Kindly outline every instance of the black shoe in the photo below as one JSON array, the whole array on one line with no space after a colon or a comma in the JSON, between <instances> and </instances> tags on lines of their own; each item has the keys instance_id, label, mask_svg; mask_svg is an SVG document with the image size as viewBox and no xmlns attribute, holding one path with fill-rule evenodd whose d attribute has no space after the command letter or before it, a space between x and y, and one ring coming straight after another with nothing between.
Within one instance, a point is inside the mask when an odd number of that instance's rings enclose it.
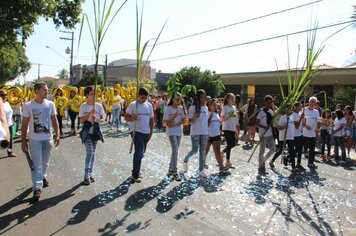
<instances>
[{"instance_id":1,"label":"black shoe","mask_svg":"<svg viewBox=\"0 0 356 236\"><path fill-rule=\"evenodd\" d=\"M284 166L288 166L288 159L289 158L285 157L284 156L283 161Z\"/></svg>"},{"instance_id":2,"label":"black shoe","mask_svg":"<svg viewBox=\"0 0 356 236\"><path fill-rule=\"evenodd\" d=\"M45 188L49 186L49 182L48 181L46 178L43 178L43 188Z\"/></svg>"},{"instance_id":3,"label":"black shoe","mask_svg":"<svg viewBox=\"0 0 356 236\"><path fill-rule=\"evenodd\" d=\"M89 179L91 183L94 183L95 181L96 180L92 177L89 178Z\"/></svg>"},{"instance_id":4,"label":"black shoe","mask_svg":"<svg viewBox=\"0 0 356 236\"><path fill-rule=\"evenodd\" d=\"M303 166L299 165L297 165L296 168L301 169L299 170L305 171L306 170Z\"/></svg>"},{"instance_id":5,"label":"black shoe","mask_svg":"<svg viewBox=\"0 0 356 236\"><path fill-rule=\"evenodd\" d=\"M181 182L181 178L179 174L178 173L174 173L176 174L173 174L173 178L174 180L179 182L180 180Z\"/></svg>"},{"instance_id":6,"label":"black shoe","mask_svg":"<svg viewBox=\"0 0 356 236\"><path fill-rule=\"evenodd\" d=\"M90 185L91 182L89 177L85 177L83 183L85 185Z\"/></svg>"},{"instance_id":7,"label":"black shoe","mask_svg":"<svg viewBox=\"0 0 356 236\"><path fill-rule=\"evenodd\" d=\"M133 177L134 182L139 183L143 182L142 181L142 178L138 177L139 178L135 178Z\"/></svg>"},{"instance_id":8,"label":"black shoe","mask_svg":"<svg viewBox=\"0 0 356 236\"><path fill-rule=\"evenodd\" d=\"M267 169L263 167L259 167L261 168L258 168L258 173L262 175L268 174L269 173L265 170Z\"/></svg>"},{"instance_id":9,"label":"black shoe","mask_svg":"<svg viewBox=\"0 0 356 236\"><path fill-rule=\"evenodd\" d=\"M32 200L35 202L39 201L41 193L41 190L39 189L34 191Z\"/></svg>"}]
</instances>

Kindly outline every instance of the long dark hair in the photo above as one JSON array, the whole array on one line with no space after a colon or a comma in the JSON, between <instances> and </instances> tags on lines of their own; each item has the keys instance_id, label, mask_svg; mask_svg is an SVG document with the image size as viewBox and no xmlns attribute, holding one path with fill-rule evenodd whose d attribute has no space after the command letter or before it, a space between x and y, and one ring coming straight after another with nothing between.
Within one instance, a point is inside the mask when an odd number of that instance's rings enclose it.
<instances>
[{"instance_id":1,"label":"long dark hair","mask_svg":"<svg viewBox=\"0 0 356 236\"><path fill-rule=\"evenodd\" d=\"M237 106L241 103L241 99L242 100L240 95L238 94L236 94L235 99L236 106Z\"/></svg>"},{"instance_id":2,"label":"long dark hair","mask_svg":"<svg viewBox=\"0 0 356 236\"><path fill-rule=\"evenodd\" d=\"M200 102L200 98L202 95L206 95L206 93L203 89L199 89L196 94L193 104L195 106L196 112L196 113L200 113L201 106Z\"/></svg>"},{"instance_id":3,"label":"long dark hair","mask_svg":"<svg viewBox=\"0 0 356 236\"><path fill-rule=\"evenodd\" d=\"M339 120L343 118L344 118L344 116L343 112L339 109L335 111L336 116Z\"/></svg>"}]
</instances>

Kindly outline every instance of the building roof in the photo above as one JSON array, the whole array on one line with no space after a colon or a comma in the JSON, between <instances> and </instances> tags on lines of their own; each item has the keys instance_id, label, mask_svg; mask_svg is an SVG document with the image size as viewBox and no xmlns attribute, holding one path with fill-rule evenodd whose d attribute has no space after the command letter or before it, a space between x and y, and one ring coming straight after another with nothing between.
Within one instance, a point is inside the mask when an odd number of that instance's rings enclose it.
<instances>
[{"instance_id":1,"label":"building roof","mask_svg":"<svg viewBox=\"0 0 356 236\"><path fill-rule=\"evenodd\" d=\"M281 70L279 71L251 72L241 73L236 73L220 74L220 80L222 80L225 85L237 85L235 84L244 85L278 85L278 76L280 77L283 84L287 84L286 70ZM333 85L337 84L342 85L356 85L356 67L350 68L328 68L326 69L321 67L317 74L317 78L311 83L314 84ZM291 73L293 77L295 74L295 71ZM298 73L302 72L299 69Z\"/></svg>"}]
</instances>

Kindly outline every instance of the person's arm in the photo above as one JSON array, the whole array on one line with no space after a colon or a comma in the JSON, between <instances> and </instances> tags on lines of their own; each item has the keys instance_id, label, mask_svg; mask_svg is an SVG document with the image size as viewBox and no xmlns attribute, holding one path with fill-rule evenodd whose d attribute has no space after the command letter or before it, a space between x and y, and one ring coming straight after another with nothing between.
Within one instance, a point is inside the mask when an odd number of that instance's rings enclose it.
<instances>
[{"instance_id":1,"label":"person's arm","mask_svg":"<svg viewBox=\"0 0 356 236\"><path fill-rule=\"evenodd\" d=\"M339 126L338 128L333 130L332 133L332 135L345 128L346 124L344 123L340 124L340 128Z\"/></svg>"},{"instance_id":2,"label":"person's arm","mask_svg":"<svg viewBox=\"0 0 356 236\"><path fill-rule=\"evenodd\" d=\"M152 114L150 118L149 124L150 128L150 132L147 139L147 143L149 142L152 136L154 128L154 121L153 112L153 108L151 112Z\"/></svg>"},{"instance_id":3,"label":"person's arm","mask_svg":"<svg viewBox=\"0 0 356 236\"><path fill-rule=\"evenodd\" d=\"M22 146L22 150L23 152L27 152L28 151L27 138L27 134L28 126L30 118L31 117L27 117L23 116L22 120L21 133Z\"/></svg>"},{"instance_id":4,"label":"person's arm","mask_svg":"<svg viewBox=\"0 0 356 236\"><path fill-rule=\"evenodd\" d=\"M252 112L251 116L248 117L248 120L250 120L256 115L257 111L257 105L255 105L253 113Z\"/></svg>"},{"instance_id":5,"label":"person's arm","mask_svg":"<svg viewBox=\"0 0 356 236\"><path fill-rule=\"evenodd\" d=\"M302 113L302 114L298 120L296 121L294 121L294 125L296 129L300 129L299 128L302 122L304 117L304 113Z\"/></svg>"},{"instance_id":6,"label":"person's arm","mask_svg":"<svg viewBox=\"0 0 356 236\"><path fill-rule=\"evenodd\" d=\"M89 119L95 112L94 108L93 110L87 113L83 116L80 117L80 123L83 124L86 120L90 120Z\"/></svg>"},{"instance_id":7,"label":"person's arm","mask_svg":"<svg viewBox=\"0 0 356 236\"><path fill-rule=\"evenodd\" d=\"M51 119L55 135L55 137L54 144L56 148L59 144L59 127L58 118L57 120L56 114L55 114L51 116Z\"/></svg>"}]
</instances>

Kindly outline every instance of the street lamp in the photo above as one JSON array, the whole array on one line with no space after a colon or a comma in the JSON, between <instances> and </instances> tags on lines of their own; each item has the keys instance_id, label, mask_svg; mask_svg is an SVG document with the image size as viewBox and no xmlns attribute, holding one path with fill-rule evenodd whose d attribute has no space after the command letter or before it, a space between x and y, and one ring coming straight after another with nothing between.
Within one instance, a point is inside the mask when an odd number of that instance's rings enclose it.
<instances>
[{"instance_id":1,"label":"street lamp","mask_svg":"<svg viewBox=\"0 0 356 236\"><path fill-rule=\"evenodd\" d=\"M73 50L74 36L74 32L64 31L60 31L60 32L68 34L72 35L71 36L70 38L65 37L61 37L59 38L63 40L67 40L71 41L71 48L67 47L66 51L65 49L66 54L70 54L70 73L69 82L70 86L72 84L73 74Z\"/></svg>"},{"instance_id":2,"label":"street lamp","mask_svg":"<svg viewBox=\"0 0 356 236\"><path fill-rule=\"evenodd\" d=\"M59 56L65 60L69 63L70 63L70 61L59 53L54 49L47 45L46 44L46 48L50 49L51 50L57 54Z\"/></svg>"}]
</instances>

